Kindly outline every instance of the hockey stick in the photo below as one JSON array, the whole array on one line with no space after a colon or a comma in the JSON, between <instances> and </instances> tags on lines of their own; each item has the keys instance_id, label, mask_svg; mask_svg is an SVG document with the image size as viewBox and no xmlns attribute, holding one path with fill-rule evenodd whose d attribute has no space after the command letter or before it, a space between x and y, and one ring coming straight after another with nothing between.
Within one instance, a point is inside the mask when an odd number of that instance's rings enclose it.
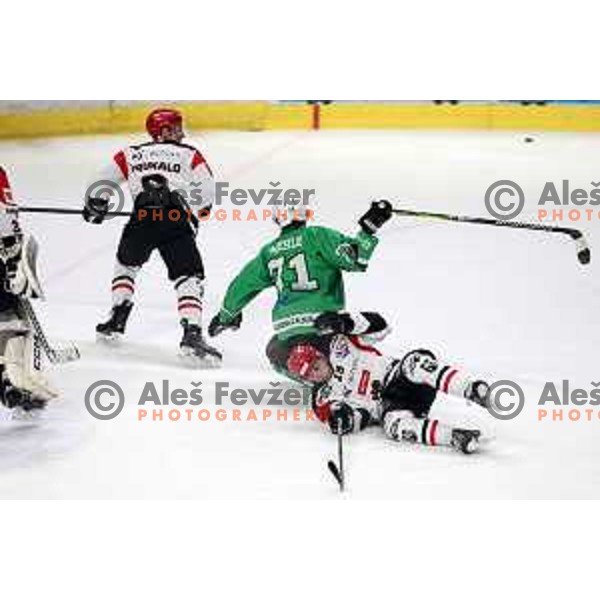
<instances>
[{"instance_id":1,"label":"hockey stick","mask_svg":"<svg viewBox=\"0 0 600 600\"><path fill-rule=\"evenodd\" d=\"M505 221L479 217L472 217L424 211L418 211L403 209L393 209L393 213L399 216L403 216L432 219L461 223L466 223L484 225L491 225L499 227L505 227L564 234L568 236L576 242L577 254L578 259L581 264L586 264L590 263L591 257L591 251L586 239L579 229L514 221Z\"/></svg>"},{"instance_id":2,"label":"hockey stick","mask_svg":"<svg viewBox=\"0 0 600 600\"><path fill-rule=\"evenodd\" d=\"M343 457L343 445L342 422L341 417L338 421L337 446L338 452L338 465L332 460L328 461L327 465L330 471L338 483L339 484L340 492L344 492L345 486L345 479Z\"/></svg>"},{"instance_id":3,"label":"hockey stick","mask_svg":"<svg viewBox=\"0 0 600 600\"><path fill-rule=\"evenodd\" d=\"M32 327L34 335L34 368L39 371L41 367L41 361L40 350L44 352L49 362L53 364L62 364L80 359L80 354L78 348L73 344L67 347L59 348L52 346L48 340L37 316L29 299L25 298L20 298L20 304L24 312Z\"/></svg>"},{"instance_id":4,"label":"hockey stick","mask_svg":"<svg viewBox=\"0 0 600 600\"><path fill-rule=\"evenodd\" d=\"M42 207L25 206L21 207L9 208L7 212L22 213L35 213L58 214L71 214L82 215L83 211L82 209L51 207ZM133 213L124 211L113 211L111 212L107 212L105 216L116 216L131 217Z\"/></svg>"}]
</instances>

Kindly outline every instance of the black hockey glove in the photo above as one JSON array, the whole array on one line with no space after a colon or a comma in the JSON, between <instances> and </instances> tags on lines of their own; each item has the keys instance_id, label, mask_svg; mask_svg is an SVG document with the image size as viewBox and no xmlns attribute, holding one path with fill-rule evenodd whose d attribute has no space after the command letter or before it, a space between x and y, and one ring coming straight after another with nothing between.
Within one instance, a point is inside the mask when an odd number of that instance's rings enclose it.
<instances>
[{"instance_id":1,"label":"black hockey glove","mask_svg":"<svg viewBox=\"0 0 600 600\"><path fill-rule=\"evenodd\" d=\"M315 319L314 324L321 333L330 334L332 333L349 335L353 334L358 335L376 334L387 330L387 322L379 313L362 311L362 312L353 314L345 313L327 312L320 315Z\"/></svg>"},{"instance_id":2,"label":"black hockey glove","mask_svg":"<svg viewBox=\"0 0 600 600\"><path fill-rule=\"evenodd\" d=\"M391 219L393 212L393 208L391 204L388 200L383 199L372 203L370 207L364 215L360 217L358 222L363 231L368 234L373 235L381 228L381 226Z\"/></svg>"},{"instance_id":3,"label":"black hockey glove","mask_svg":"<svg viewBox=\"0 0 600 600\"><path fill-rule=\"evenodd\" d=\"M354 326L354 322L351 316L347 313L326 312L317 317L314 322L315 327L323 333L329 333L350 334L353 330Z\"/></svg>"},{"instance_id":4,"label":"black hockey glove","mask_svg":"<svg viewBox=\"0 0 600 600\"><path fill-rule=\"evenodd\" d=\"M232 321L226 324L221 322L219 314L215 315L211 321L208 328L208 332L210 337L214 337L220 334L227 329L231 329L236 330L240 328L242 321L242 313L239 313Z\"/></svg>"},{"instance_id":5,"label":"black hockey glove","mask_svg":"<svg viewBox=\"0 0 600 600\"><path fill-rule=\"evenodd\" d=\"M355 427L355 414L353 409L349 405L344 402L334 402L332 405L328 423L331 433L338 436L338 431L341 435L345 435L354 431Z\"/></svg>"},{"instance_id":6,"label":"black hockey glove","mask_svg":"<svg viewBox=\"0 0 600 600\"><path fill-rule=\"evenodd\" d=\"M83 219L87 222L95 224L101 224L107 215L109 207L109 200L101 198L88 198L82 211Z\"/></svg>"}]
</instances>

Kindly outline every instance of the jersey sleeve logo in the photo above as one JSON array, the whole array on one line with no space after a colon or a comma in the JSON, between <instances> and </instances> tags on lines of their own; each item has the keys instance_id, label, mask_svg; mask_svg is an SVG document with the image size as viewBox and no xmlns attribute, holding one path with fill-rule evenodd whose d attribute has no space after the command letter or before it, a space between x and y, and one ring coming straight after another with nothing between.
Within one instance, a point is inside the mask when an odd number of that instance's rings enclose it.
<instances>
[{"instance_id":1,"label":"jersey sleeve logo","mask_svg":"<svg viewBox=\"0 0 600 600\"><path fill-rule=\"evenodd\" d=\"M331 347L331 352L333 357L337 359L342 360L346 358L350 353L351 349L348 341L345 336L336 336L333 341Z\"/></svg>"}]
</instances>

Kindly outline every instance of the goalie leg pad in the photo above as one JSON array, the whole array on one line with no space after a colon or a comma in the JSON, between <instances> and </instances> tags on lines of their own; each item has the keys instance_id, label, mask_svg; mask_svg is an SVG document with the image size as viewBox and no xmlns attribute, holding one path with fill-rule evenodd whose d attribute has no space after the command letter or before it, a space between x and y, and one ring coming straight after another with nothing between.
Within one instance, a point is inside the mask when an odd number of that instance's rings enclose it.
<instances>
[{"instance_id":1,"label":"goalie leg pad","mask_svg":"<svg viewBox=\"0 0 600 600\"><path fill-rule=\"evenodd\" d=\"M43 377L40 373L33 368L32 364L33 348L32 337L30 333L7 337L0 342L0 346L5 352L0 360L4 367L3 378L4 384L26 392L46 402L56 397L58 393Z\"/></svg>"}]
</instances>

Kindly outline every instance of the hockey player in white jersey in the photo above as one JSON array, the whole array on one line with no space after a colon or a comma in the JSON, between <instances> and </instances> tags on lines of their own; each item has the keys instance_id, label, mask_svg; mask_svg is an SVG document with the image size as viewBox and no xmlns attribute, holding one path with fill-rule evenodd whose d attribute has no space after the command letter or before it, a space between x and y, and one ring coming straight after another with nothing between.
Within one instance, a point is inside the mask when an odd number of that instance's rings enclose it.
<instances>
[{"instance_id":1,"label":"hockey player in white jersey","mask_svg":"<svg viewBox=\"0 0 600 600\"><path fill-rule=\"evenodd\" d=\"M33 237L23 234L17 216L7 175L4 169L0 166L0 403L10 409L28 411L44 408L47 402L58 395L34 367L33 352L33 335L31 326L22 308L22 300L28 298L42 298L42 291L36 273L36 264L37 246Z\"/></svg>"},{"instance_id":2,"label":"hockey player in white jersey","mask_svg":"<svg viewBox=\"0 0 600 600\"><path fill-rule=\"evenodd\" d=\"M287 360L288 371L314 387L313 400L317 417L328 424L332 432L346 434L359 431L371 425L380 425L388 437L399 442L420 443L433 446L450 446L465 454L470 454L478 448L481 431L474 429L456 428L428 417L435 398L449 394L460 397L484 407L488 403L489 385L454 366L440 364L432 352L425 350L414 350L399 358L385 356L370 343L386 334L387 325L378 313L325 313L316 318L315 325L324 335L317 337L318 343L300 343L290 350Z\"/></svg>"},{"instance_id":3,"label":"hockey player in white jersey","mask_svg":"<svg viewBox=\"0 0 600 600\"><path fill-rule=\"evenodd\" d=\"M177 297L179 319L184 331L179 347L184 356L213 364L222 358L221 353L205 341L201 329L204 285L204 266L195 238L199 222L196 216L200 211L208 215L214 199L214 182L211 170L201 152L194 146L184 143L183 117L176 109L158 109L151 112L146 121L146 129L152 140L146 143L129 147L117 153L105 171L99 175L98 180L108 180L120 185L127 184L134 202L133 216L124 228L118 248L112 284L112 306L109 319L96 327L98 338L113 340L123 335L133 306L136 277L154 250L158 251L166 266ZM109 196L86 197L83 215L86 221L98 224L105 219L109 205Z\"/></svg>"}]
</instances>

